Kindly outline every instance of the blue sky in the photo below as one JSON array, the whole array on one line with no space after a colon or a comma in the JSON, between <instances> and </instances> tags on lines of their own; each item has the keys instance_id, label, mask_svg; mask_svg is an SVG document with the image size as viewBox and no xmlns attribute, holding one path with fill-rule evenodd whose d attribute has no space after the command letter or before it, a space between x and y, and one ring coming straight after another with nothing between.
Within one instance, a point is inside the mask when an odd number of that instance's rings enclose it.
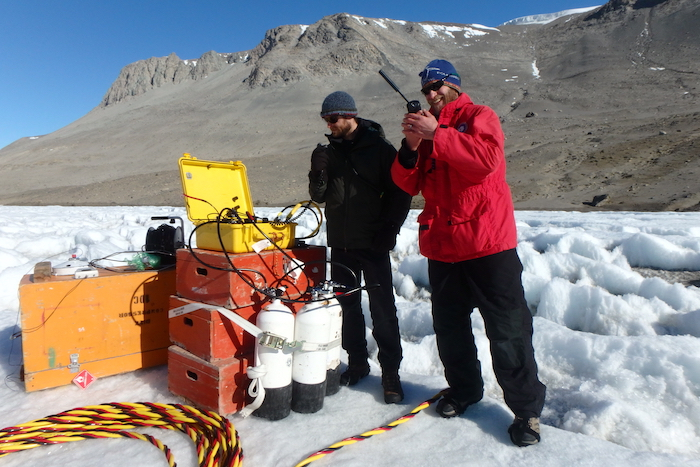
<instances>
[{"instance_id":1,"label":"blue sky","mask_svg":"<svg viewBox=\"0 0 700 467\"><path fill-rule=\"evenodd\" d=\"M516 17L594 6L605 2L590 0L505 0L446 2L379 0L326 1L308 0L263 2L259 1L155 0L1 0L0 5L0 149L19 138L50 133L82 117L98 104L123 67L135 61L175 53L182 59L195 59L207 51L234 52L251 49L259 43L268 29L287 24L311 24L328 15L342 12L373 18L387 18L417 22L432 21L496 26Z\"/></svg>"}]
</instances>

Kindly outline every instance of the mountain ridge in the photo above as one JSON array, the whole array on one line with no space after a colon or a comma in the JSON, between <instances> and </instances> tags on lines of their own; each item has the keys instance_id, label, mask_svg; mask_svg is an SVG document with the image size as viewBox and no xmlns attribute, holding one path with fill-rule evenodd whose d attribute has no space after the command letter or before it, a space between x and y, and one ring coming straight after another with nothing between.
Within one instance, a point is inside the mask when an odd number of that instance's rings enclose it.
<instances>
[{"instance_id":1,"label":"mountain ridge","mask_svg":"<svg viewBox=\"0 0 700 467\"><path fill-rule=\"evenodd\" d=\"M0 204L114 204L181 205L183 201L176 161L184 151L204 160L241 160L246 164L255 205L283 205L305 199L308 156L327 130L318 117L321 101L331 91L342 88L355 96L361 116L381 122L389 139L398 147L401 141L400 122L406 103L377 75L380 68L388 73L409 99L419 99L417 72L434 57L451 60L463 76L463 88L475 102L493 107L501 117L507 137L508 177L518 209L559 209L698 210L697 183L690 178L700 170L696 142L700 134L697 72L699 9L697 0L614 0L598 8L561 17L545 24L505 25L494 28L465 24L423 23L367 18L343 13L327 16L309 26L289 25L271 29L253 50L230 53L207 52L195 60L181 60L173 55L127 64L97 107L77 121L49 135L35 139L24 138L0 150ZM592 203L593 198L604 195L606 202Z\"/></svg>"}]
</instances>

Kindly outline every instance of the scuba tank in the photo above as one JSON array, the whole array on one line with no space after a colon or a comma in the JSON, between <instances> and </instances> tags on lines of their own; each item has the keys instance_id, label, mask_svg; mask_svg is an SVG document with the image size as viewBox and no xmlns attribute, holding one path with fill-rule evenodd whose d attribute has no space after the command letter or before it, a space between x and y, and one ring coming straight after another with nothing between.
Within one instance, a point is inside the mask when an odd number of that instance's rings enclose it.
<instances>
[{"instance_id":1,"label":"scuba tank","mask_svg":"<svg viewBox=\"0 0 700 467\"><path fill-rule=\"evenodd\" d=\"M323 297L327 298L326 305L326 310L330 317L330 341L339 343L342 337L342 309L331 286L323 288ZM336 345L331 347L327 351L326 390L325 396L335 395L340 389L340 363L341 345Z\"/></svg>"},{"instance_id":2,"label":"scuba tank","mask_svg":"<svg viewBox=\"0 0 700 467\"><path fill-rule=\"evenodd\" d=\"M290 413L292 397L292 350L287 347L278 348L262 345L258 341L255 351L255 371L248 370L249 377L256 375L260 378L258 391L264 398L261 405L254 411L252 415L271 420L278 420L287 417ZM294 313L277 298L260 311L256 320L256 325L263 331L290 341L294 340Z\"/></svg>"},{"instance_id":3,"label":"scuba tank","mask_svg":"<svg viewBox=\"0 0 700 467\"><path fill-rule=\"evenodd\" d=\"M294 334L296 342L304 344L294 351L292 375L292 410L299 413L315 413L323 407L323 402L326 392L327 350L331 333L331 317L327 310L327 300L317 301L320 293L315 289L312 293L313 300L302 307L297 314L296 318Z\"/></svg>"}]
</instances>

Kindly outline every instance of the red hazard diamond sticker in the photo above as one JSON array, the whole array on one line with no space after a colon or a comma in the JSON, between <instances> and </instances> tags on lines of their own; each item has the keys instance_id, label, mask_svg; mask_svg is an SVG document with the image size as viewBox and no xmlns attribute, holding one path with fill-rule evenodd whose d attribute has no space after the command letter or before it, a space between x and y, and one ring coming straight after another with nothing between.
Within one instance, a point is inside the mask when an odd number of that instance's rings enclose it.
<instances>
[{"instance_id":1,"label":"red hazard diamond sticker","mask_svg":"<svg viewBox=\"0 0 700 467\"><path fill-rule=\"evenodd\" d=\"M82 370L73 380L73 383L82 389L86 389L90 385L97 379L86 370Z\"/></svg>"}]
</instances>

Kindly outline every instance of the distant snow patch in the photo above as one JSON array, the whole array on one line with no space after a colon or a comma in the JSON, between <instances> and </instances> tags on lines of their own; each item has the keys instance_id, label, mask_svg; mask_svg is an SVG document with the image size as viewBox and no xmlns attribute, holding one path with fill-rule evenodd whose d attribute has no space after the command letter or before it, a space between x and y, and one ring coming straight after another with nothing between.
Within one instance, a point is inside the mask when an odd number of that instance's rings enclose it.
<instances>
[{"instance_id":1,"label":"distant snow patch","mask_svg":"<svg viewBox=\"0 0 700 467\"><path fill-rule=\"evenodd\" d=\"M593 10L600 7L600 5L597 6L566 10L554 13L531 15L517 18L503 23L503 25L517 25L540 24L546 24L564 16L579 14Z\"/></svg>"},{"instance_id":2,"label":"distant snow patch","mask_svg":"<svg viewBox=\"0 0 700 467\"><path fill-rule=\"evenodd\" d=\"M381 28L388 29L388 23L394 23L400 25L405 25L407 21L400 20L396 20L385 18L381 19L373 19L372 21ZM353 18L361 24L366 25L370 24L367 18L362 17L360 16L353 15L349 16Z\"/></svg>"},{"instance_id":3,"label":"distant snow patch","mask_svg":"<svg viewBox=\"0 0 700 467\"><path fill-rule=\"evenodd\" d=\"M438 36L440 34L448 34L456 39L455 34L463 34L466 39L476 36L482 36L488 34L487 32L470 27L452 26L447 26L432 24L421 24L421 26L429 37L433 38Z\"/></svg>"},{"instance_id":4,"label":"distant snow patch","mask_svg":"<svg viewBox=\"0 0 700 467\"><path fill-rule=\"evenodd\" d=\"M478 24L471 24L471 26L477 28L481 29L497 31L500 32L500 30L499 29L494 27L490 27Z\"/></svg>"}]
</instances>

